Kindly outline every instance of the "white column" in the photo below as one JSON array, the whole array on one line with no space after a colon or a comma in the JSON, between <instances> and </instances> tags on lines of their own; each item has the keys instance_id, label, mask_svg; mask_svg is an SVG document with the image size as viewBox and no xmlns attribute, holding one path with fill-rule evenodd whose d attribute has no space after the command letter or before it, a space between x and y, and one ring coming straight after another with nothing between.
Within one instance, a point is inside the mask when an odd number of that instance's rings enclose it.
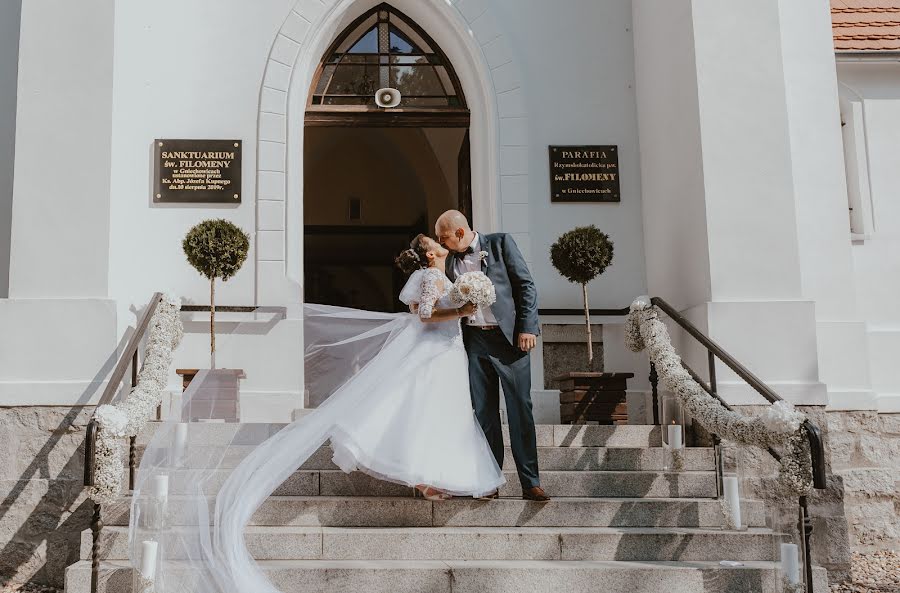
<instances>
[{"instance_id":1,"label":"white column","mask_svg":"<svg viewBox=\"0 0 900 593\"><path fill-rule=\"evenodd\" d=\"M9 259L13 181L13 169L15 157L15 130L19 29L21 9L21 0L11 0L0 4L0 298L6 297L8 293Z\"/></svg>"},{"instance_id":2,"label":"white column","mask_svg":"<svg viewBox=\"0 0 900 593\"><path fill-rule=\"evenodd\" d=\"M112 70L114 0L87 0L75 3L64 0L31 0L22 3L18 79L17 137L12 211L9 298L0 301L0 405L86 403L97 395L116 349L116 308L108 297L110 155L113 82Z\"/></svg>"},{"instance_id":3,"label":"white column","mask_svg":"<svg viewBox=\"0 0 900 593\"><path fill-rule=\"evenodd\" d=\"M15 179L10 280L10 298L107 297L110 157L112 104L113 0L92 0L76 3L59 0L24 1L22 8Z\"/></svg>"},{"instance_id":4,"label":"white column","mask_svg":"<svg viewBox=\"0 0 900 593\"><path fill-rule=\"evenodd\" d=\"M650 293L668 300L778 392L797 404L825 404L825 387L819 382L814 304L803 291L790 133L778 1L770 0L739 4L702 0L634 0L636 79L642 174L645 246ZM719 365L719 391L735 404L762 402L742 381ZM681 347L687 361L701 372L706 368L705 352Z\"/></svg>"},{"instance_id":5,"label":"white column","mask_svg":"<svg viewBox=\"0 0 900 593\"><path fill-rule=\"evenodd\" d=\"M858 313L856 300L848 205L848 200L830 9L827 3L816 0L780 0L780 22L795 199L797 213L802 293L816 302L816 330L820 380L828 385L828 405L833 408L875 409L876 405L868 370L868 349L865 325Z\"/></svg>"}]
</instances>

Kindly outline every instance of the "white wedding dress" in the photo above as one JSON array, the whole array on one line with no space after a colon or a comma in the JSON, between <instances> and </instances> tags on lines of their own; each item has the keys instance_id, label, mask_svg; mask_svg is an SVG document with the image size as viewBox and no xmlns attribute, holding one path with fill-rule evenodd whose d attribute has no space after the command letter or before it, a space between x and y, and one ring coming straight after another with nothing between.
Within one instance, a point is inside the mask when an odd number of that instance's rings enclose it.
<instances>
[{"instance_id":1,"label":"white wedding dress","mask_svg":"<svg viewBox=\"0 0 900 593\"><path fill-rule=\"evenodd\" d=\"M383 350L344 390L360 389L369 393L365 404L354 408L336 422L330 436L335 463L346 472L359 470L379 478L411 486L425 484L454 495L482 495L495 491L504 479L474 414L470 397L467 359L463 344L459 319L441 322L419 322L415 346L411 349L396 343ZM449 296L450 280L437 268L430 268L414 272L399 298L406 304L417 304L420 317L429 318L434 308L456 308Z\"/></svg>"},{"instance_id":2,"label":"white wedding dress","mask_svg":"<svg viewBox=\"0 0 900 593\"><path fill-rule=\"evenodd\" d=\"M209 447L210 424L172 421L163 424L148 444L139 469L132 504L130 531L130 559L139 568L147 541L156 541L160 550L154 585L154 593L280 593L245 547L244 530L261 504L327 441L331 441L335 463L345 471L359 470L382 479L411 486L423 483L452 494L478 496L496 491L505 481L474 414L470 398L467 360L459 321L423 322L435 308L455 307L448 295L451 283L442 271L431 268L414 272L400 295L401 302L418 305L418 314L388 314L317 305L304 305L305 382L310 392L327 398L316 410L271 434L242 427L215 447ZM150 495L164 474L168 487L168 505L178 499L177 518L162 526L151 518L160 516ZM216 395L216 387L198 374L185 394L184 416L197 417L189 399L201 392L206 409L216 409L207 402ZM203 444L195 449L191 432L205 429Z\"/></svg>"}]
</instances>

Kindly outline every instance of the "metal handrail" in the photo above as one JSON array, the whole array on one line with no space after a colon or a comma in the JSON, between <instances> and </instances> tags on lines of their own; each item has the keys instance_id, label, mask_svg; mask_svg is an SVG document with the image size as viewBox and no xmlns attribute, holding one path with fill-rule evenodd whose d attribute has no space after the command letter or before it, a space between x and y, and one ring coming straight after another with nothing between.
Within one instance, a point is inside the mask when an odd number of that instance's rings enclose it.
<instances>
[{"instance_id":1,"label":"metal handrail","mask_svg":"<svg viewBox=\"0 0 900 593\"><path fill-rule=\"evenodd\" d=\"M138 348L153 316L163 296L161 292L155 292L119 359L113 371L97 406L110 404L118 393L120 384L124 379L128 367L132 364L132 383L136 382L137 369L136 367ZM92 418L89 422L86 429L84 481L85 486L94 486L94 481L97 427L96 420Z\"/></svg>"},{"instance_id":2,"label":"metal handrail","mask_svg":"<svg viewBox=\"0 0 900 593\"><path fill-rule=\"evenodd\" d=\"M153 295L120 357L111 375L108 383L96 406L100 406L112 403L119 391L120 386L130 365L131 369L131 388L136 387L139 368L138 348L163 297L162 292L157 292ZM92 533L91 568L91 593L98 591L100 552L99 536L103 526L100 503L94 503L92 519L90 526ZM96 456L97 422L92 418L86 427L84 486L94 486ZM216 310L228 312L252 312L264 309L278 313L281 319L286 318L287 307L230 306L219 306ZM129 448L129 490L134 488L137 461L136 450L136 437L130 437ZM210 311L210 306L192 305L182 305L179 310L187 312L196 311Z\"/></svg>"},{"instance_id":3,"label":"metal handrail","mask_svg":"<svg viewBox=\"0 0 900 593\"><path fill-rule=\"evenodd\" d=\"M163 296L161 292L155 292L120 357L98 402L97 407L112 403L118 392L127 370L131 365L131 387L136 386L138 371L138 348L146 333L152 317L156 311ZM94 502L90 527L92 532L91 569L91 580L90 589L91 593L97 593L99 582L100 546L100 533L103 527L101 504ZM86 428L84 479L85 486L93 486L95 477L97 422L93 417ZM135 448L135 438L131 436L129 446L129 488L134 486Z\"/></svg>"},{"instance_id":4,"label":"metal handrail","mask_svg":"<svg viewBox=\"0 0 900 593\"><path fill-rule=\"evenodd\" d=\"M701 387L721 405L729 410L733 408L717 393L715 365L716 359L720 360L771 404L784 400L755 375L720 346L702 332L661 297L652 297L649 301L707 349L709 383L703 381L701 377L682 360L682 366ZM824 446L820 429L808 419L803 422L804 434L809 444L814 489L826 489L826 472ZM810 540L813 529L806 496L800 496L798 503L798 528L802 538L805 567L806 591L813 591L813 582ZM653 398L653 424L659 424L658 388L658 375L655 365L651 360L649 377ZM721 487L722 462L717 435L712 434L716 455L717 489ZM616 309L591 309L589 315L624 316L630 312L630 308ZM561 309L546 309L539 312L543 315L583 315L581 311ZM770 447L766 450L777 462L782 457Z\"/></svg>"},{"instance_id":5,"label":"metal handrail","mask_svg":"<svg viewBox=\"0 0 900 593\"><path fill-rule=\"evenodd\" d=\"M663 299L659 297L652 297L651 303L667 314L670 318L704 346L711 355L720 360L749 385L769 402L774 403L784 400L748 369L727 352L719 345L703 333L695 326ZM808 418L803 424L810 449L814 488L823 490L826 486L825 461L824 447L820 430ZM726 404L717 394L713 394L721 404Z\"/></svg>"}]
</instances>

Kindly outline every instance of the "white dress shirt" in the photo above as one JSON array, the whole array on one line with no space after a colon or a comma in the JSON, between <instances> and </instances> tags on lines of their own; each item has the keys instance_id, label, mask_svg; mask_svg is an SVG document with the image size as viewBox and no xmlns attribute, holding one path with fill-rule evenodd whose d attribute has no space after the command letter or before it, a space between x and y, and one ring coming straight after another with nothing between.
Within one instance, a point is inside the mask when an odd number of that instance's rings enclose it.
<instances>
[{"instance_id":1,"label":"white dress shirt","mask_svg":"<svg viewBox=\"0 0 900 593\"><path fill-rule=\"evenodd\" d=\"M477 232L471 245L473 252L466 254L463 258L455 257L454 268L458 277L466 272L483 271L482 264L482 259L480 255L480 238L478 233ZM474 315L467 318L465 322L469 325L478 326L498 326L496 318L492 312L490 307L478 307Z\"/></svg>"}]
</instances>

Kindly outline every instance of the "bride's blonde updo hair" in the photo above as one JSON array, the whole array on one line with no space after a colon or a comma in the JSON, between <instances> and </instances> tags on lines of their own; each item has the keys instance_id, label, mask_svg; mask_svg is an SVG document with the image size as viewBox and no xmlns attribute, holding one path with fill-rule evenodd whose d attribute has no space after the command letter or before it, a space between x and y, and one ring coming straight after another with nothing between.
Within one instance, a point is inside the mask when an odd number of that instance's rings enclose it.
<instances>
[{"instance_id":1,"label":"bride's blonde updo hair","mask_svg":"<svg viewBox=\"0 0 900 593\"><path fill-rule=\"evenodd\" d=\"M410 275L417 270L427 268L429 264L427 256L427 247L424 240L427 237L423 234L419 234L410 242L410 248L400 253L395 259L395 263L405 274Z\"/></svg>"}]
</instances>

